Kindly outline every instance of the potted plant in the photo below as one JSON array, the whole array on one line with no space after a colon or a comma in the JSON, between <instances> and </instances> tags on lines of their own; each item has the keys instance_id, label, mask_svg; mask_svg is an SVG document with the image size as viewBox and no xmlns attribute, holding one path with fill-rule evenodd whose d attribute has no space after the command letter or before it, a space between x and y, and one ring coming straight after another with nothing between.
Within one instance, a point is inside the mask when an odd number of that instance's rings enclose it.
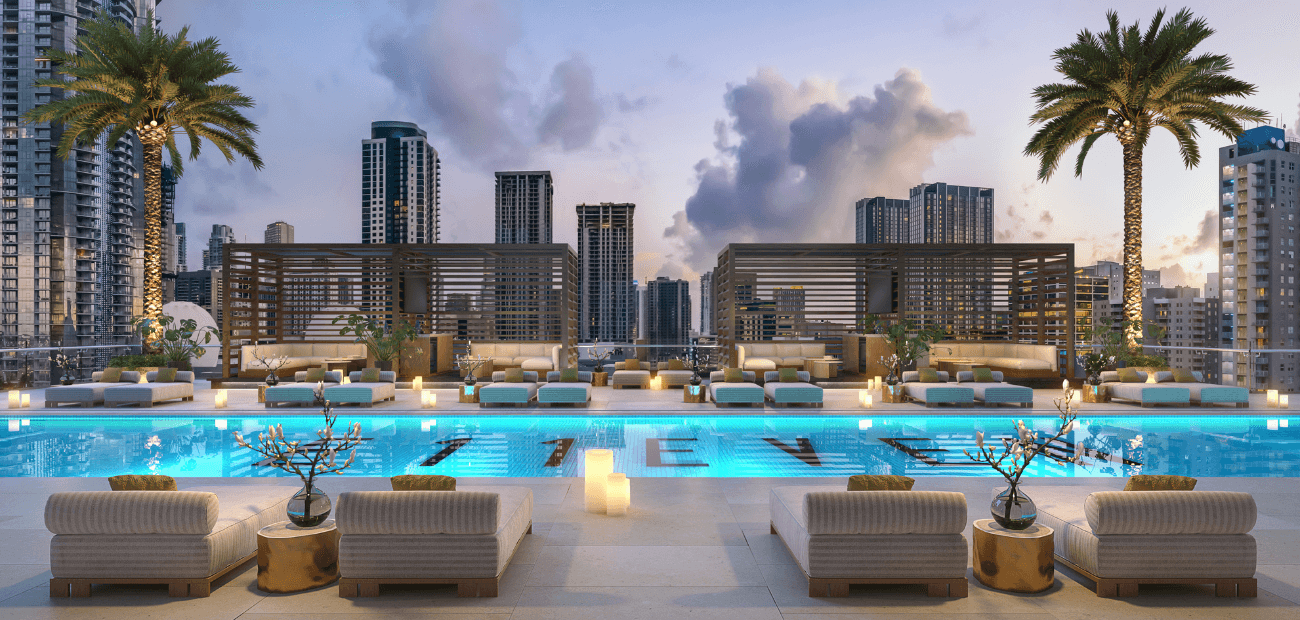
<instances>
[{"instance_id":1,"label":"potted plant","mask_svg":"<svg viewBox=\"0 0 1300 620\"><path fill-rule=\"evenodd\" d=\"M210 344L215 331L210 325L199 328L196 319L178 319L164 314L155 319L143 316L133 319L132 325L152 352L161 354L166 361L167 366L183 370L191 370L190 359L204 354L203 345Z\"/></svg>"},{"instance_id":2,"label":"potted plant","mask_svg":"<svg viewBox=\"0 0 1300 620\"><path fill-rule=\"evenodd\" d=\"M701 353L698 346L694 345L687 349L685 355L675 358L682 362L685 368L693 373L689 384L696 387L702 383L701 373L716 365L716 362L711 354L705 353Z\"/></svg>"},{"instance_id":3,"label":"potted plant","mask_svg":"<svg viewBox=\"0 0 1300 620\"><path fill-rule=\"evenodd\" d=\"M1099 385L1101 382L1099 374L1108 367L1113 366L1115 362L1115 356L1106 356L1101 353L1094 352L1078 356L1078 362L1084 369L1086 380L1089 385Z\"/></svg>"},{"instance_id":4,"label":"potted plant","mask_svg":"<svg viewBox=\"0 0 1300 620\"><path fill-rule=\"evenodd\" d=\"M268 370L269 373L265 380L267 386L274 386L279 383L278 372L288 364L289 358L283 355L275 356L265 356L261 354L260 347L255 346L251 351L251 356L261 365Z\"/></svg>"},{"instance_id":5,"label":"potted plant","mask_svg":"<svg viewBox=\"0 0 1300 620\"><path fill-rule=\"evenodd\" d=\"M612 349L608 347L599 349L598 339L593 341L590 351L589 356L594 363L593 378L593 386L603 386L607 384L608 374L604 369L605 362L612 354Z\"/></svg>"},{"instance_id":6,"label":"potted plant","mask_svg":"<svg viewBox=\"0 0 1300 620\"><path fill-rule=\"evenodd\" d=\"M325 419L325 428L317 432L318 440L287 440L281 425L269 425L266 432L258 434L256 442L248 443L237 430L233 432L237 444L255 451L266 458L267 463L284 471L298 475L303 483L303 489L290 499L287 508L287 515L294 524L303 527L314 527L324 522L332 509L329 497L314 486L315 477L330 474L341 474L353 464L356 457L356 448L362 440L360 422L351 425L343 436L336 438L333 428L336 418L330 403L323 399L323 382L315 389L315 403L322 406ZM337 463L337 453L351 451L346 460Z\"/></svg>"},{"instance_id":7,"label":"potted plant","mask_svg":"<svg viewBox=\"0 0 1300 620\"><path fill-rule=\"evenodd\" d=\"M1021 420L1015 421L1015 437L1002 437L1002 449L999 454L991 447L985 447L984 431L976 432L976 452L963 451L973 462L988 464L1007 479L1008 488L995 497L990 507L992 517L1002 527L1014 530L1022 530L1031 526L1036 518L1036 507L1031 499L1019 489L1021 475L1036 456L1040 455L1059 463L1081 463L1081 457L1065 458L1048 451L1048 447L1071 431L1078 414L1073 402L1074 391L1067 381L1063 381L1063 397L1053 400L1060 414L1061 425L1058 433L1042 442L1037 431L1030 431Z\"/></svg>"},{"instance_id":8,"label":"potted plant","mask_svg":"<svg viewBox=\"0 0 1300 620\"><path fill-rule=\"evenodd\" d=\"M76 358L70 357L64 353L62 349L53 358L55 366L60 369L61 381L63 385L71 385L74 381L73 375L79 368Z\"/></svg>"},{"instance_id":9,"label":"potted plant","mask_svg":"<svg viewBox=\"0 0 1300 620\"><path fill-rule=\"evenodd\" d=\"M1095 325L1084 330L1083 339L1092 344L1093 352L1111 361L1102 370L1117 367L1131 367L1148 372L1167 368L1167 361L1162 356L1144 354L1144 348L1147 342L1157 343L1166 337L1167 329L1155 323L1148 323L1144 332L1144 336L1130 340L1128 334L1135 321L1114 321L1110 319L1102 319Z\"/></svg>"},{"instance_id":10,"label":"potted plant","mask_svg":"<svg viewBox=\"0 0 1300 620\"><path fill-rule=\"evenodd\" d=\"M355 342L365 344L370 355L374 361L375 367L385 370L393 370L394 363L398 361L405 347L416 339L418 332L412 324L403 319L392 321L378 321L362 314L338 315L331 323L336 325L341 321L347 321L338 334L343 336L352 335ZM421 349L417 347L413 350L418 353Z\"/></svg>"},{"instance_id":11,"label":"potted plant","mask_svg":"<svg viewBox=\"0 0 1300 620\"><path fill-rule=\"evenodd\" d=\"M892 375L896 371L900 378L902 370L912 365L930 350L931 345L941 339L946 333L943 329L935 327L922 327L908 319L887 320L875 315L868 314L860 321L866 330L883 336L887 345L892 348L897 359L885 364L890 370Z\"/></svg>"}]
</instances>

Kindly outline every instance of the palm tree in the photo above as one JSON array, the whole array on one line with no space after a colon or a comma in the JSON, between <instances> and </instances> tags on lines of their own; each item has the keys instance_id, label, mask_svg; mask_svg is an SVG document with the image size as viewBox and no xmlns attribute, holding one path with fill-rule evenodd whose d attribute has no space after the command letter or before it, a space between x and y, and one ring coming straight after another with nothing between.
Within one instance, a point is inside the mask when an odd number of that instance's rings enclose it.
<instances>
[{"instance_id":1,"label":"palm tree","mask_svg":"<svg viewBox=\"0 0 1300 620\"><path fill-rule=\"evenodd\" d=\"M103 12L83 24L85 32L77 38L77 54L51 48L48 54L60 77L35 81L36 86L66 89L63 97L32 109L24 117L31 123L60 123L64 130L56 153L65 160L76 145L89 146L107 133L107 144L113 145L132 130L143 146L145 187L144 318L157 319L162 311L161 265L162 253L161 182L163 146L169 151L175 175L183 173L182 158L176 146L175 135L183 131L190 141L190 160L197 159L203 138L211 141L230 163L239 153L259 169L263 166L252 135L259 129L238 110L253 107L253 101L233 86L213 82L238 71L213 37L194 43L187 39L188 26L172 37L158 31L151 13L138 35L123 21Z\"/></svg>"},{"instance_id":2,"label":"palm tree","mask_svg":"<svg viewBox=\"0 0 1300 620\"><path fill-rule=\"evenodd\" d=\"M1190 169L1200 162L1197 121L1234 140L1243 130L1241 121L1263 121L1267 116L1261 109L1222 102L1223 97L1245 97L1256 92L1255 86L1227 75L1232 68L1230 58L1216 54L1190 55L1199 44L1214 33L1203 18L1196 18L1185 8L1166 23L1164 9L1157 12L1144 34L1137 23L1122 28L1116 11L1107 12L1108 30L1095 34L1085 28L1072 45L1054 50L1055 69L1068 81L1040 86L1034 90L1038 110L1030 117L1031 124L1043 123L1025 148L1024 154L1040 158L1039 179L1046 182L1053 175L1064 152L1077 142L1083 141L1075 165L1075 176L1082 176L1083 164L1090 149L1103 135L1114 135L1122 147L1124 183L1124 243L1123 316L1131 342L1140 336L1142 322L1141 289L1142 154L1153 129L1163 127L1175 136L1184 165Z\"/></svg>"}]
</instances>

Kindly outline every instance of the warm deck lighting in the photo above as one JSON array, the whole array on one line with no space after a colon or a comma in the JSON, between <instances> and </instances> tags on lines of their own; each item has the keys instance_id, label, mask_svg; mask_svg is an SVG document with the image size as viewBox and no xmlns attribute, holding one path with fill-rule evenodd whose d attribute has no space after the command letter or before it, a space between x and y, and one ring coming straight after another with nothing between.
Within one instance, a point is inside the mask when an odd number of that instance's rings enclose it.
<instances>
[{"instance_id":1,"label":"warm deck lighting","mask_svg":"<svg viewBox=\"0 0 1300 620\"><path fill-rule=\"evenodd\" d=\"M228 391L225 389L219 389L215 391L214 404L214 408L227 408L228 400Z\"/></svg>"},{"instance_id":2,"label":"warm deck lighting","mask_svg":"<svg viewBox=\"0 0 1300 620\"><path fill-rule=\"evenodd\" d=\"M597 513L605 513L607 508L606 501L608 478L612 472L613 464L613 455L610 449L590 449L585 452L585 508L588 512Z\"/></svg>"},{"instance_id":3,"label":"warm deck lighting","mask_svg":"<svg viewBox=\"0 0 1300 620\"><path fill-rule=\"evenodd\" d=\"M624 473L610 473L607 477L607 488L606 493L607 515L612 516L625 516L630 503L630 482Z\"/></svg>"},{"instance_id":4,"label":"warm deck lighting","mask_svg":"<svg viewBox=\"0 0 1300 620\"><path fill-rule=\"evenodd\" d=\"M650 384L651 390L659 390L663 388L663 382L662 377L656 376L651 380Z\"/></svg>"},{"instance_id":5,"label":"warm deck lighting","mask_svg":"<svg viewBox=\"0 0 1300 620\"><path fill-rule=\"evenodd\" d=\"M341 384L349 384L351 383L350 378L347 374L342 377L342 381Z\"/></svg>"},{"instance_id":6,"label":"warm deck lighting","mask_svg":"<svg viewBox=\"0 0 1300 620\"><path fill-rule=\"evenodd\" d=\"M421 407L426 409L436 408L436 393L431 390L421 390Z\"/></svg>"},{"instance_id":7,"label":"warm deck lighting","mask_svg":"<svg viewBox=\"0 0 1300 620\"><path fill-rule=\"evenodd\" d=\"M880 376L875 376L874 381L875 389L881 389L883 378Z\"/></svg>"}]
</instances>

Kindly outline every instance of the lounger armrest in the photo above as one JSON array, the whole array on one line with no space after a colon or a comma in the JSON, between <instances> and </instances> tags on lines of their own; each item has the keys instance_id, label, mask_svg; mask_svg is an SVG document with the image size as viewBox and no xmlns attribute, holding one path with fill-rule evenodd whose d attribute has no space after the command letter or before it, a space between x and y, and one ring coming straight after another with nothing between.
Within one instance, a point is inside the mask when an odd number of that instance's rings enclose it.
<instances>
[{"instance_id":1,"label":"lounger armrest","mask_svg":"<svg viewBox=\"0 0 1300 620\"><path fill-rule=\"evenodd\" d=\"M1227 535L1248 533L1256 525L1257 513L1255 501L1249 493L1220 491L1108 491L1092 493L1086 499L1084 505L1086 517L1094 535L1158 535L1203 534Z\"/></svg>"},{"instance_id":2,"label":"lounger armrest","mask_svg":"<svg viewBox=\"0 0 1300 620\"><path fill-rule=\"evenodd\" d=\"M55 493L48 498L45 510L46 528L54 534L144 534L205 535L211 532L218 519L219 503L216 494L207 492L166 491L92 491Z\"/></svg>"},{"instance_id":3,"label":"lounger armrest","mask_svg":"<svg viewBox=\"0 0 1300 620\"><path fill-rule=\"evenodd\" d=\"M429 534L494 534L500 521L501 505L499 493L464 491L364 491L340 493L335 518L339 532L344 535L357 534L401 534L406 535Z\"/></svg>"},{"instance_id":4,"label":"lounger armrest","mask_svg":"<svg viewBox=\"0 0 1300 620\"><path fill-rule=\"evenodd\" d=\"M804 518L810 535L831 534L961 534L967 523L967 506L964 494L953 492L929 491L876 491L860 492L838 491L819 491L805 494L803 504Z\"/></svg>"}]
</instances>

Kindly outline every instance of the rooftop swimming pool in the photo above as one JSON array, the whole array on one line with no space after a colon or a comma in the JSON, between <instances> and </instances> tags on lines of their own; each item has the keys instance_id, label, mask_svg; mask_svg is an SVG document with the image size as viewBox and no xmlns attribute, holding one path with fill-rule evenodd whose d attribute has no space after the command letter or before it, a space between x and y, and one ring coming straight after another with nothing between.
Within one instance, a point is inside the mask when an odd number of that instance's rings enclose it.
<instances>
[{"instance_id":1,"label":"rooftop swimming pool","mask_svg":"<svg viewBox=\"0 0 1300 620\"><path fill-rule=\"evenodd\" d=\"M827 417L762 415L585 417L579 416L366 416L341 413L337 428L359 421L366 439L348 476L388 476L406 473L434 473L458 476L549 477L583 475L583 450L609 447L615 454L615 470L636 477L785 477L888 473L916 476L997 476L991 468L971 463L961 451L974 446L975 431L984 431L991 442L1012 432L1013 417L944 416ZM0 477L58 476L99 477L128 473L160 473L175 476L255 477L289 475L258 463L253 452L236 446L232 430L254 437L270 423L281 423L288 439L315 440L321 416L199 417L59 416L5 419L8 432L0 431ZM1036 476L1121 477L1138 473L1201 476L1300 477L1300 430L1287 418L1228 416L1125 416L1081 418L1072 432L1050 449L1062 455L1083 454L1082 465L1063 465L1040 457L1025 474ZM1055 416L1026 417L1025 424L1050 436L1059 420Z\"/></svg>"}]
</instances>

